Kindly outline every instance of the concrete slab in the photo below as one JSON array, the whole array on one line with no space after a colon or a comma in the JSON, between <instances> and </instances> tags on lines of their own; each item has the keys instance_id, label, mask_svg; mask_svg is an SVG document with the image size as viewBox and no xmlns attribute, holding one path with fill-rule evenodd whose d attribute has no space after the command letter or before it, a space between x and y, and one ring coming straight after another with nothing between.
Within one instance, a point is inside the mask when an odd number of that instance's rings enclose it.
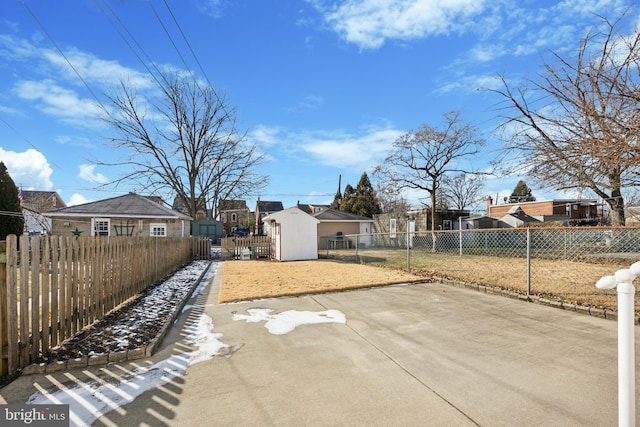
<instances>
[{"instance_id":1,"label":"concrete slab","mask_svg":"<svg viewBox=\"0 0 640 427\"><path fill-rule=\"evenodd\" d=\"M94 425L164 425L187 426L214 425L387 425L596 426L617 424L617 331L615 322L518 300L440 284L398 286L339 293L221 305L216 303L222 265L208 287L191 301L192 308L180 317L152 358L49 374L24 376L0 391L0 398L10 403L24 402L37 389L53 389L58 384L81 384L92 381L108 384L138 368L166 360L193 348L183 338L203 314L213 318L213 332L228 347L211 359L189 366L186 374L170 378L163 384L141 394L132 402L106 412ZM254 308L272 309L277 314L288 310L309 311L339 310L346 315L346 324L335 323L303 325L284 335L272 335L262 322L250 323L233 317Z\"/></svg>"}]
</instances>

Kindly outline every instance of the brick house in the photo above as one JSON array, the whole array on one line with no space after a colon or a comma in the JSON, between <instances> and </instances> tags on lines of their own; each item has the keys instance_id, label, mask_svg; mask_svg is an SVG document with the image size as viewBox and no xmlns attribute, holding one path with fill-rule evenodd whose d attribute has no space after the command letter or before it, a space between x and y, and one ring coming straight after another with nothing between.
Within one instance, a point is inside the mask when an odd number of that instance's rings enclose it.
<instances>
[{"instance_id":1,"label":"brick house","mask_svg":"<svg viewBox=\"0 0 640 427\"><path fill-rule=\"evenodd\" d=\"M40 191L22 190L21 192L23 200L22 206L34 212L42 213L57 209L63 208L67 206L56 191Z\"/></svg>"},{"instance_id":2,"label":"brick house","mask_svg":"<svg viewBox=\"0 0 640 427\"><path fill-rule=\"evenodd\" d=\"M250 212L244 200L220 200L219 203L218 208L220 216L220 220L223 224L225 234L229 233L241 225L241 222Z\"/></svg>"},{"instance_id":3,"label":"brick house","mask_svg":"<svg viewBox=\"0 0 640 427\"><path fill-rule=\"evenodd\" d=\"M598 202L594 199L558 199L543 201L539 201L494 205L491 196L487 199L486 216L493 218L500 218L512 213L516 210L531 217L543 222L548 221L567 221L570 223L591 223L597 221L598 217Z\"/></svg>"}]
</instances>

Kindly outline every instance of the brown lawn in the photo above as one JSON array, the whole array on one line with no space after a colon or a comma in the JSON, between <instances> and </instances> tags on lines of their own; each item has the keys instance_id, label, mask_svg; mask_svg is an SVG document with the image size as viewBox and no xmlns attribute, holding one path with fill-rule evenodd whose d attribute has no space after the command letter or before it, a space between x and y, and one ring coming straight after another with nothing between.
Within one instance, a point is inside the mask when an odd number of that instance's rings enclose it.
<instances>
[{"instance_id":1,"label":"brown lawn","mask_svg":"<svg viewBox=\"0 0 640 427\"><path fill-rule=\"evenodd\" d=\"M225 261L219 299L220 303L266 298L328 292L393 284L432 281L429 274L419 275L413 274L393 268L388 268L349 263L332 260L318 260L283 262L256 260L246 260L242 261Z\"/></svg>"}]
</instances>

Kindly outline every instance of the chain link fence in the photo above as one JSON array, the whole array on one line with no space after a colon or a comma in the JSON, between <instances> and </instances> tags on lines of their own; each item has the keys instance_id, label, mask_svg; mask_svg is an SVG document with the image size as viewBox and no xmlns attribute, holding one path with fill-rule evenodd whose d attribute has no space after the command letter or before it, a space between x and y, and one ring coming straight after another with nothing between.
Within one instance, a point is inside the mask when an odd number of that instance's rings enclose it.
<instances>
[{"instance_id":1,"label":"chain link fence","mask_svg":"<svg viewBox=\"0 0 640 427\"><path fill-rule=\"evenodd\" d=\"M600 290L595 287L595 282L603 276L613 274L616 270L627 267L640 259L640 228L584 227L560 228L500 229L386 233L362 235L344 235L341 243L321 236L319 244L321 256L355 262L397 267L417 272L430 272L441 278L462 282L484 289L507 291L515 295L530 297L535 296L568 307L589 307L616 311L616 290Z\"/></svg>"}]
</instances>

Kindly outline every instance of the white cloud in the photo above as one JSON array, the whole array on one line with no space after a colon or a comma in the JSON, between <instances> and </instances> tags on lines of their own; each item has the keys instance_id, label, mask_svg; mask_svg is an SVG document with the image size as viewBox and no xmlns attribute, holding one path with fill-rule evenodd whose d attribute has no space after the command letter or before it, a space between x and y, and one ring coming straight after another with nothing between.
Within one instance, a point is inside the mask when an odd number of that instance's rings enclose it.
<instances>
[{"instance_id":1,"label":"white cloud","mask_svg":"<svg viewBox=\"0 0 640 427\"><path fill-rule=\"evenodd\" d=\"M336 8L326 9L324 17L331 27L347 41L366 49L373 49L381 47L387 39L407 40L435 35L447 34L451 32L464 32L467 27L466 21L483 11L485 2L481 0L443 0L438 2L431 0L347 0ZM317 1L312 3L318 8L323 9L322 5Z\"/></svg>"},{"instance_id":2,"label":"white cloud","mask_svg":"<svg viewBox=\"0 0 640 427\"><path fill-rule=\"evenodd\" d=\"M277 144L279 140L279 135L283 129L276 127L271 127L264 125L259 125L253 130L248 134L248 139L257 144L263 146L271 146Z\"/></svg>"},{"instance_id":3,"label":"white cloud","mask_svg":"<svg viewBox=\"0 0 640 427\"><path fill-rule=\"evenodd\" d=\"M39 108L44 112L50 115L57 116L69 123L79 125L95 125L99 123L102 110L95 101L80 98L78 94L72 90L61 86L50 79L38 81L22 81L17 83L14 89L18 96L23 99L33 101L39 101Z\"/></svg>"},{"instance_id":4,"label":"white cloud","mask_svg":"<svg viewBox=\"0 0 640 427\"><path fill-rule=\"evenodd\" d=\"M393 143L404 131L395 129L389 124L384 127L380 126L371 126L362 128L359 133L351 133L342 131L324 130L313 130L293 131L280 127L259 126L249 135L249 139L258 144L270 147L269 152L269 157L281 161L284 155L325 166L340 168L354 168L358 170L365 170L370 169L383 160ZM301 150L304 154L300 154Z\"/></svg>"},{"instance_id":5,"label":"white cloud","mask_svg":"<svg viewBox=\"0 0 640 427\"><path fill-rule=\"evenodd\" d=\"M47 190L52 188L53 184L50 179L52 172L53 172L45 156L40 152L34 149L29 149L24 152L19 152L7 151L0 147L0 161L4 162L12 179L17 186L21 186L25 189L30 189Z\"/></svg>"},{"instance_id":6,"label":"white cloud","mask_svg":"<svg viewBox=\"0 0 640 427\"><path fill-rule=\"evenodd\" d=\"M335 132L320 132L316 134L297 135L301 143L299 148L314 157L322 165L340 168L354 168L364 170L369 169L382 160L394 142L403 132L399 130L388 128L378 128L374 127L365 129L362 133L357 135Z\"/></svg>"},{"instance_id":7,"label":"white cloud","mask_svg":"<svg viewBox=\"0 0 640 427\"><path fill-rule=\"evenodd\" d=\"M74 193L67 202L66 201L67 206L72 206L79 205L91 202L92 200L86 198L80 194L76 193Z\"/></svg>"},{"instance_id":8,"label":"white cloud","mask_svg":"<svg viewBox=\"0 0 640 427\"><path fill-rule=\"evenodd\" d=\"M94 173L96 165L81 164L79 167L79 172L78 177L85 180L93 183L104 184L108 183L109 179L105 176L99 173Z\"/></svg>"},{"instance_id":9,"label":"white cloud","mask_svg":"<svg viewBox=\"0 0 640 427\"><path fill-rule=\"evenodd\" d=\"M219 18L223 16L222 12L224 4L223 5L223 0L201 0L197 2L197 6L200 11L208 15L213 18Z\"/></svg>"},{"instance_id":10,"label":"white cloud","mask_svg":"<svg viewBox=\"0 0 640 427\"><path fill-rule=\"evenodd\" d=\"M316 109L320 107L324 104L324 98L320 96L316 95L307 95L292 108L289 109L290 111L295 112L306 110L312 110Z\"/></svg>"}]
</instances>

